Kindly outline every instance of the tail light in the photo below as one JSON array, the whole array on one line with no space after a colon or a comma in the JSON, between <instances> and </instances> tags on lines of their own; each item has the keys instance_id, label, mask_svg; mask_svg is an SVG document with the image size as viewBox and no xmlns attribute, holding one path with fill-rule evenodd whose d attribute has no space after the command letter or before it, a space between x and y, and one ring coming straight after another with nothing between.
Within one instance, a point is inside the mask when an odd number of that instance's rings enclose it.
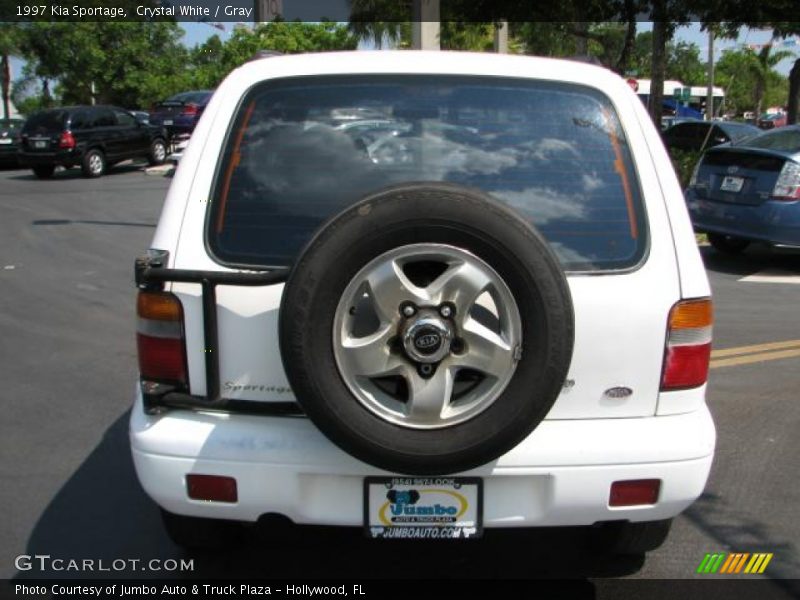
<instances>
[{"instance_id":1,"label":"tail light","mask_svg":"<svg viewBox=\"0 0 800 600\"><path fill-rule=\"evenodd\" d=\"M59 139L59 148L66 149L71 149L76 147L76 141L72 133L68 131L62 133Z\"/></svg>"},{"instance_id":2,"label":"tail light","mask_svg":"<svg viewBox=\"0 0 800 600\"><path fill-rule=\"evenodd\" d=\"M187 376L185 342L182 305L175 295L163 292L140 291L137 300L137 341L140 373L142 380L186 384Z\"/></svg>"},{"instance_id":3,"label":"tail light","mask_svg":"<svg viewBox=\"0 0 800 600\"><path fill-rule=\"evenodd\" d=\"M706 298L678 302L670 312L661 385L661 391L667 391L697 387L707 382L711 348L713 309L711 299Z\"/></svg>"},{"instance_id":4,"label":"tail light","mask_svg":"<svg viewBox=\"0 0 800 600\"><path fill-rule=\"evenodd\" d=\"M199 105L192 103L190 103L185 106L181 112L181 116L196 116L199 112Z\"/></svg>"},{"instance_id":5,"label":"tail light","mask_svg":"<svg viewBox=\"0 0 800 600\"><path fill-rule=\"evenodd\" d=\"M771 195L773 199L784 200L796 200L800 199L800 164L787 160L781 170Z\"/></svg>"}]
</instances>

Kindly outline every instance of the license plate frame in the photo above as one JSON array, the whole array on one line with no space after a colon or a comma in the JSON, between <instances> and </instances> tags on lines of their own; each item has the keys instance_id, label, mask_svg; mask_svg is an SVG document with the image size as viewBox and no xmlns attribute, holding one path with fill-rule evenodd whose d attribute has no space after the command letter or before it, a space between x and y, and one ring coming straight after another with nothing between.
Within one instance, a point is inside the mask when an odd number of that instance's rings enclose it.
<instances>
[{"instance_id":1,"label":"license plate frame","mask_svg":"<svg viewBox=\"0 0 800 600\"><path fill-rule=\"evenodd\" d=\"M740 192L743 186L744 182L744 178L735 176L725 176L720 186L720 191L727 192L736 193Z\"/></svg>"},{"instance_id":2,"label":"license plate frame","mask_svg":"<svg viewBox=\"0 0 800 600\"><path fill-rule=\"evenodd\" d=\"M483 479L474 477L410 477L366 477L363 484L364 500L364 530L367 537L374 539L384 538L407 539L476 539L483 535Z\"/></svg>"}]
</instances>

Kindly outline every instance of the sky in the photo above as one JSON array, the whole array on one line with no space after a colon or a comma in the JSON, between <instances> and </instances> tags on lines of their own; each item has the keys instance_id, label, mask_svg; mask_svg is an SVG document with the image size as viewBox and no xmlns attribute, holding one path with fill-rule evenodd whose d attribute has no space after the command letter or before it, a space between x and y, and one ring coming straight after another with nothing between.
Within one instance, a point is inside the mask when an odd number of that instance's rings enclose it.
<instances>
[{"instance_id":1,"label":"sky","mask_svg":"<svg viewBox=\"0 0 800 600\"><path fill-rule=\"evenodd\" d=\"M224 41L229 36L235 23L224 23L225 31L221 31L207 23L185 23L180 24L186 33L182 41L186 46L190 47L203 42L213 35L218 34ZM719 59L725 49L732 49L748 44L762 44L769 43L771 38L771 30L764 30L744 29L737 40L727 40L719 39L715 41L715 60ZM677 31L675 37L676 41L684 41L696 44L699 48L701 60L705 61L707 55L708 41L707 33L700 31L700 23L693 23L688 26L680 27ZM800 36L796 36L797 43L793 46L781 48L792 52L794 56L779 63L776 70L784 75L788 74L796 58L800 56ZM22 61L14 58L11 62L12 72L12 80L19 76L23 65ZM639 23L638 31L646 31L652 29L652 23Z\"/></svg>"}]
</instances>

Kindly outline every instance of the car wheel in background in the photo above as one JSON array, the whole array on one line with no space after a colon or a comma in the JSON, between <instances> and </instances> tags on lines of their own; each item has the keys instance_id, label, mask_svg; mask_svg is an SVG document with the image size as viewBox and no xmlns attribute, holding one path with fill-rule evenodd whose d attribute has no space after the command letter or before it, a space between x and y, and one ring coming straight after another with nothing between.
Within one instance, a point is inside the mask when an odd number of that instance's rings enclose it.
<instances>
[{"instance_id":1,"label":"car wheel in background","mask_svg":"<svg viewBox=\"0 0 800 600\"><path fill-rule=\"evenodd\" d=\"M718 251L728 254L738 254L745 250L751 243L747 240L732 236L713 233L708 233L707 235L710 245Z\"/></svg>"},{"instance_id":2,"label":"car wheel in background","mask_svg":"<svg viewBox=\"0 0 800 600\"><path fill-rule=\"evenodd\" d=\"M166 160L167 154L167 143L162 139L157 139L152 142L150 149L150 152L148 156L148 161L150 165L154 166L163 164Z\"/></svg>"},{"instance_id":3,"label":"car wheel in background","mask_svg":"<svg viewBox=\"0 0 800 600\"><path fill-rule=\"evenodd\" d=\"M101 150L97 149L91 149L85 153L82 162L82 171L85 177L95 178L101 176L105 173L107 166L105 156Z\"/></svg>"}]
</instances>

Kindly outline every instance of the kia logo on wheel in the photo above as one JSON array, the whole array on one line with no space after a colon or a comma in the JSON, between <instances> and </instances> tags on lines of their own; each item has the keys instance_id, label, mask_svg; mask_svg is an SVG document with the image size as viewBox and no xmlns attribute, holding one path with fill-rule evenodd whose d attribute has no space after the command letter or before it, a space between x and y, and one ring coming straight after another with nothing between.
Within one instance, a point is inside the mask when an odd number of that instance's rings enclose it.
<instances>
[{"instance_id":1,"label":"kia logo on wheel","mask_svg":"<svg viewBox=\"0 0 800 600\"><path fill-rule=\"evenodd\" d=\"M414 345L421 350L429 350L434 348L438 346L441 342L441 338L439 334L433 333L429 333L417 337L414 341Z\"/></svg>"}]
</instances>

